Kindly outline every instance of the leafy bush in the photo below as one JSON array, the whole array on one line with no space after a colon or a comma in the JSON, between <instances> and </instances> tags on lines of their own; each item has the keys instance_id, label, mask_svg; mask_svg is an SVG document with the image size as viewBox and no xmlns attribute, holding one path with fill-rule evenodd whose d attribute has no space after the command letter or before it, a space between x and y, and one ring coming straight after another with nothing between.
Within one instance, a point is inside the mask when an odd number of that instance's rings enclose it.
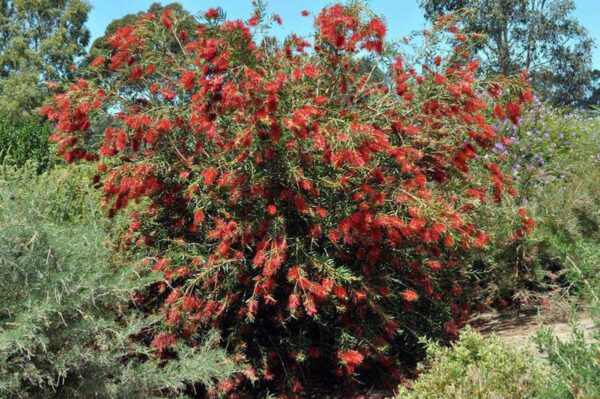
<instances>
[{"instance_id":1,"label":"leafy bush","mask_svg":"<svg viewBox=\"0 0 600 399\"><path fill-rule=\"evenodd\" d=\"M446 347L430 342L427 347L427 359L421 367L419 378L409 388L401 387L397 399L444 399L448 398L463 399L488 399L492 398L503 399L547 399L552 397L554 376L550 371L539 364L532 361L531 354L519 352L511 347L496 336L484 337L468 328L461 331L459 340L454 343L452 347Z\"/></svg>"},{"instance_id":2,"label":"leafy bush","mask_svg":"<svg viewBox=\"0 0 600 399\"><path fill-rule=\"evenodd\" d=\"M131 336L151 327L150 321L125 312L130 293L146 281L135 276L135 267L109 267L108 237L104 224L96 221L101 211L97 209L98 194L87 183L93 168L83 166L67 169L58 168L38 176L36 167L30 163L19 169L6 166L0 167L0 396L13 398L82 397L124 398L145 397L161 392L165 396L173 395L187 388L186 381L199 380L209 386L219 378L239 371L223 352L214 348L214 338L195 349L182 350L180 359L161 369L158 364L145 362L144 352L132 347Z\"/></svg>"},{"instance_id":3,"label":"leafy bush","mask_svg":"<svg viewBox=\"0 0 600 399\"><path fill-rule=\"evenodd\" d=\"M244 374L220 385L222 395L249 389L293 396L315 394L321 384L351 390L361 383L394 385L404 367L419 356L418 335L442 336L453 333L468 312L471 301L466 297L464 253L484 247L490 239L477 223L480 209L499 203L512 184L496 164L491 148L501 139L492 126L494 115L517 121L522 103L532 95L517 78L478 78L478 63L470 57L471 38L460 32L449 17L423 36L426 51L403 56L385 41L386 25L359 4L327 7L317 16L314 43L292 36L282 44L269 37L265 28L272 20L259 3L250 21L224 21L219 11L210 9L194 31L185 30L190 18L168 9L160 15L146 14L133 25L120 28L110 39L111 52L92 61L80 80L42 110L58 127L51 137L67 161L100 159L99 176L110 217L132 206L130 227L121 237L120 248L145 257L149 267L163 275L154 285L137 296L137 304L143 311L162 316L162 326L141 341L149 342L159 359L173 359L182 345L195 346L208 329L218 329L223 345L237 358L253 365ZM387 66L393 79L389 87L358 71L368 56L373 66ZM531 229L531 220L523 213L516 217L518 236ZM111 122L100 137L93 137L97 118Z\"/></svg>"},{"instance_id":4,"label":"leafy bush","mask_svg":"<svg viewBox=\"0 0 600 399\"><path fill-rule=\"evenodd\" d=\"M20 166L24 165L27 161L31 161L37 164L40 172L49 168L54 157L53 152L54 152L48 139L51 132L51 127L39 118L31 117L27 118L21 118L11 121L6 121L0 120L0 163Z\"/></svg>"}]
</instances>

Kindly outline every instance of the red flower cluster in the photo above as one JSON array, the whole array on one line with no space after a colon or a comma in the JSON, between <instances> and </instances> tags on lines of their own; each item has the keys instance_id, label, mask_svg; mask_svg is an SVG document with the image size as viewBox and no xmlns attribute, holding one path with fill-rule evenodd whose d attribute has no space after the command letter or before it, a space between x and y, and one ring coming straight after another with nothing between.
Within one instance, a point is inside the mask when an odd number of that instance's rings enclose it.
<instances>
[{"instance_id":1,"label":"red flower cluster","mask_svg":"<svg viewBox=\"0 0 600 399\"><path fill-rule=\"evenodd\" d=\"M257 9L250 21L221 21L218 10L208 10L194 31L185 31L175 10L143 17L133 26L122 27L110 40L112 51L91 63L92 72L44 108L43 113L58 124L52 138L67 161L84 160L99 161L99 178L111 215L136 203L131 223L121 239L120 248L142 247L152 260L152 269L163 275L149 290L136 296L140 308L163 315L162 328L147 341L166 362L179 343L194 347L209 328L220 332L223 344L240 362L249 363L252 371L220 384L220 392L234 397L247 389L277 391L290 397L306 395L321 381L351 390L357 380L368 379L371 384L393 385L401 378L402 362L419 346L417 334L442 335L455 330L468 311L464 253L487 245L491 239L478 225L479 209L500 202L512 183L494 162L493 147L500 139L493 128L494 116L518 121L519 104L529 98L520 81L507 78L482 80L477 73L478 63L470 58L469 39L447 20L427 34L444 37L451 45L424 52L413 61L399 56L388 65L392 82L377 81L369 71L385 64L382 57L365 72L361 49L376 57L385 46L386 27L380 19L368 16L360 6L333 5L316 16L317 34L314 44L296 36L281 45L271 40L254 41L250 27L260 22L265 10ZM531 229L534 222L522 214L520 236ZM427 57L448 48L452 54ZM303 50L313 44L316 52L308 54ZM247 375L260 381L252 386ZM167 44L158 38L173 37Z\"/></svg>"},{"instance_id":2,"label":"red flower cluster","mask_svg":"<svg viewBox=\"0 0 600 399\"><path fill-rule=\"evenodd\" d=\"M383 51L383 45L387 29L384 23L378 18L373 18L366 24L361 21L361 15L358 9L354 9L337 4L329 8L324 9L316 18L316 22L323 45L332 45L336 48L351 54L363 49L380 53Z\"/></svg>"}]
</instances>

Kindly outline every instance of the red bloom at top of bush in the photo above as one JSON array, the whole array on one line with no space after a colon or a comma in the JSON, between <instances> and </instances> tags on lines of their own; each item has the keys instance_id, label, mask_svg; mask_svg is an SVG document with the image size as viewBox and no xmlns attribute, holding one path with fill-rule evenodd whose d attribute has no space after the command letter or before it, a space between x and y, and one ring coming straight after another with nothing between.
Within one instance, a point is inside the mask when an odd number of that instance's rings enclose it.
<instances>
[{"instance_id":1,"label":"red bloom at top of bush","mask_svg":"<svg viewBox=\"0 0 600 399\"><path fill-rule=\"evenodd\" d=\"M176 12L141 18L135 25L120 29L110 40L111 47L103 75L95 70L58 96L42 112L57 124L52 139L68 162L80 159L99 161L99 177L110 214L135 206L135 227L123 232L120 248L144 250L162 278L141 297L149 301L142 309L164 315L164 323L151 341L158 357L168 358L178 342L194 347L209 328L220 332L223 343L239 361L250 363L258 379L254 386L243 375L220 385L229 391L249 389L306 395L321 382L351 389L354 380L391 385L401 377L402 359L409 359L419 345L416 334L444 335L451 316L459 324L466 312L452 311L466 307L458 293L468 294L462 259L465 252L486 245L491 238L478 228L478 209L499 202L511 182L494 163L493 145L500 140L494 129L494 107L506 108L510 118L517 118L519 102L529 98L517 78L480 79L465 35L441 22L429 35L439 35L452 45L423 51L416 59L378 56L385 48L386 25L357 6L333 5L317 15L315 43L293 36L283 44L269 39L256 42L248 25L240 21L220 21L211 9L204 15L211 21L185 33ZM370 70L387 69L389 79L376 80ZM260 24L265 11L258 9L250 25ZM532 223L522 215L523 235ZM443 54L431 61L426 54ZM362 58L368 52L377 62Z\"/></svg>"},{"instance_id":2,"label":"red bloom at top of bush","mask_svg":"<svg viewBox=\"0 0 600 399\"><path fill-rule=\"evenodd\" d=\"M219 12L218 10L214 8L211 8L205 12L204 16L209 19L215 19L219 17Z\"/></svg>"}]
</instances>

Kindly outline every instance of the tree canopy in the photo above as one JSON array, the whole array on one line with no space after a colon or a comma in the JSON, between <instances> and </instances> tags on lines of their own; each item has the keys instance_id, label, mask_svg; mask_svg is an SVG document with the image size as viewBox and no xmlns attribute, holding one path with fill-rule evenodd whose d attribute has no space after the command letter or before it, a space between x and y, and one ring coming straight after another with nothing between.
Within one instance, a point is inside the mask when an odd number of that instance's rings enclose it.
<instances>
[{"instance_id":1,"label":"tree canopy","mask_svg":"<svg viewBox=\"0 0 600 399\"><path fill-rule=\"evenodd\" d=\"M13 118L32 113L35 108L39 106L47 94L43 82L65 78L70 75L71 66L77 59L85 54L85 48L89 41L90 34L85 25L91 6L86 0L0 0L0 118Z\"/></svg>"}]
</instances>

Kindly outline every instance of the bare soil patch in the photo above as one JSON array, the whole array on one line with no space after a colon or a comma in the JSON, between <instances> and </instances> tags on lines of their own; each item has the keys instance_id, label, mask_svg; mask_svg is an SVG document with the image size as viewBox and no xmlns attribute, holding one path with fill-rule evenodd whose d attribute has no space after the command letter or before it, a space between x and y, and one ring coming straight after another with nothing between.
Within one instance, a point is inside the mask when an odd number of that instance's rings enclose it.
<instances>
[{"instance_id":1,"label":"bare soil patch","mask_svg":"<svg viewBox=\"0 0 600 399\"><path fill-rule=\"evenodd\" d=\"M592 319L585 307L572 304L563 300L557 299L555 300L545 300L540 303L534 303L523 305L516 309L492 310L480 313L473 317L469 323L472 327L483 335L496 334L515 348L529 350L540 358L545 357L539 351L531 339L539 330L543 326L550 327L558 338L562 341L568 341L572 338L573 322L584 332L586 336L590 337L594 324Z\"/></svg>"}]
</instances>

